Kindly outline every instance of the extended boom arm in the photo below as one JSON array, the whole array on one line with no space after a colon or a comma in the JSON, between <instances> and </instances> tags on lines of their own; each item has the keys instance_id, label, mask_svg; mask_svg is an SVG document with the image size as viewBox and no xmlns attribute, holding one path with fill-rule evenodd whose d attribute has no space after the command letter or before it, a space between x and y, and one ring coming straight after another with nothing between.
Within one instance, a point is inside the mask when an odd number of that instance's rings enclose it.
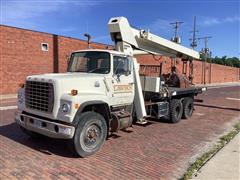
<instances>
[{"instance_id":1,"label":"extended boom arm","mask_svg":"<svg viewBox=\"0 0 240 180\"><path fill-rule=\"evenodd\" d=\"M199 59L199 56L200 57L198 52L191 49L178 44L153 34L147 31L143 30L139 30L131 27L129 24L128 20L124 17L114 17L116 18L111 18L108 24L111 37L115 43L117 51L121 51L133 56L135 55L142 54L148 54L146 53L164 55L172 57L180 57L184 59Z\"/></svg>"}]
</instances>

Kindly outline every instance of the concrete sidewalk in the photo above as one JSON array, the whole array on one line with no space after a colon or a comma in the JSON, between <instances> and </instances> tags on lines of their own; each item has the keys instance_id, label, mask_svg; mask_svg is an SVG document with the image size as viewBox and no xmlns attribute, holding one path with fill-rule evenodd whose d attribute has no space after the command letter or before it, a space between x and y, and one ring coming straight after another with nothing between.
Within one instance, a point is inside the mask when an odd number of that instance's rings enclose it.
<instances>
[{"instance_id":1,"label":"concrete sidewalk","mask_svg":"<svg viewBox=\"0 0 240 180\"><path fill-rule=\"evenodd\" d=\"M193 177L193 179L198 180L240 180L240 134L236 135L234 139L232 140L211 159L202 167L197 175L197 177Z\"/></svg>"}]
</instances>

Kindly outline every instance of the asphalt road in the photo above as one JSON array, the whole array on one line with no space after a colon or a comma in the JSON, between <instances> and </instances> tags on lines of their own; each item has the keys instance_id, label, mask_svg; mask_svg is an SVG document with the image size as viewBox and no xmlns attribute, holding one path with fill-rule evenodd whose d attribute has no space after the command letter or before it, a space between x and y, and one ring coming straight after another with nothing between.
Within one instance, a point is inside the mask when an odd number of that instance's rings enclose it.
<instances>
[{"instance_id":1,"label":"asphalt road","mask_svg":"<svg viewBox=\"0 0 240 180\"><path fill-rule=\"evenodd\" d=\"M125 133L121 131L111 136L105 143L102 149L94 155L88 158L77 158L70 153L64 141L47 138L39 139L33 139L22 133L18 126L14 121L14 114L16 106L16 99L5 99L0 102L0 179L44 179L48 178L55 179L150 179L176 179L181 177L191 162L208 148L216 141L218 137L227 132L235 123L240 122L240 85L233 87L225 87L209 89L207 92L197 97L199 99L204 99L203 103L195 102L195 111L193 117L187 120L183 120L176 124L170 124L164 121L151 121L147 126L141 126L135 125Z\"/></svg>"}]
</instances>

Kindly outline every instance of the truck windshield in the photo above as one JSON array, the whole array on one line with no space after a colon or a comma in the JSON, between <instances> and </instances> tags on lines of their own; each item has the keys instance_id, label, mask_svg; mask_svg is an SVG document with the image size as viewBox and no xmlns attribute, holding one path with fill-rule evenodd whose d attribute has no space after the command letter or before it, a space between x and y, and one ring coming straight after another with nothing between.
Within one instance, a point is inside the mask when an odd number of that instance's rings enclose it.
<instances>
[{"instance_id":1,"label":"truck windshield","mask_svg":"<svg viewBox=\"0 0 240 180\"><path fill-rule=\"evenodd\" d=\"M84 72L89 73L108 74L110 71L110 54L106 52L92 51L89 51L85 52L77 52L72 54L68 69L68 72Z\"/></svg>"}]
</instances>

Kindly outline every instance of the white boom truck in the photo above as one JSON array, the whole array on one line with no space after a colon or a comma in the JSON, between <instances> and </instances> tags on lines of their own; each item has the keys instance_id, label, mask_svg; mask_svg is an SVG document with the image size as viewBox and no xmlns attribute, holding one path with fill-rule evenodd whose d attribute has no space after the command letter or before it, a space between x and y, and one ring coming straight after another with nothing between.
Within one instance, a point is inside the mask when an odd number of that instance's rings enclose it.
<instances>
[{"instance_id":1,"label":"white boom truck","mask_svg":"<svg viewBox=\"0 0 240 180\"><path fill-rule=\"evenodd\" d=\"M173 58L180 57L183 59L199 59L199 53L175 43L157 36L146 31L133 28L130 26L127 19L123 17L111 18L108 24L112 40L115 42L115 50L107 50L91 49L76 51L71 54L67 73L55 74L47 74L28 76L25 82L18 92L18 108L15 119L20 126L22 130L31 136L42 135L54 138L69 139L75 152L81 157L85 157L93 154L100 149L110 132L114 132L131 127L134 118L139 123L146 123L148 117L153 117L157 119L164 117L168 118L171 122L176 123L182 118L189 118L193 112L193 104L194 96L206 89L192 85L186 88L182 88L178 85L171 85L171 78L175 79L178 77L174 72L168 77L148 77L139 75L139 66L134 55L149 54L169 56Z\"/></svg>"}]
</instances>

